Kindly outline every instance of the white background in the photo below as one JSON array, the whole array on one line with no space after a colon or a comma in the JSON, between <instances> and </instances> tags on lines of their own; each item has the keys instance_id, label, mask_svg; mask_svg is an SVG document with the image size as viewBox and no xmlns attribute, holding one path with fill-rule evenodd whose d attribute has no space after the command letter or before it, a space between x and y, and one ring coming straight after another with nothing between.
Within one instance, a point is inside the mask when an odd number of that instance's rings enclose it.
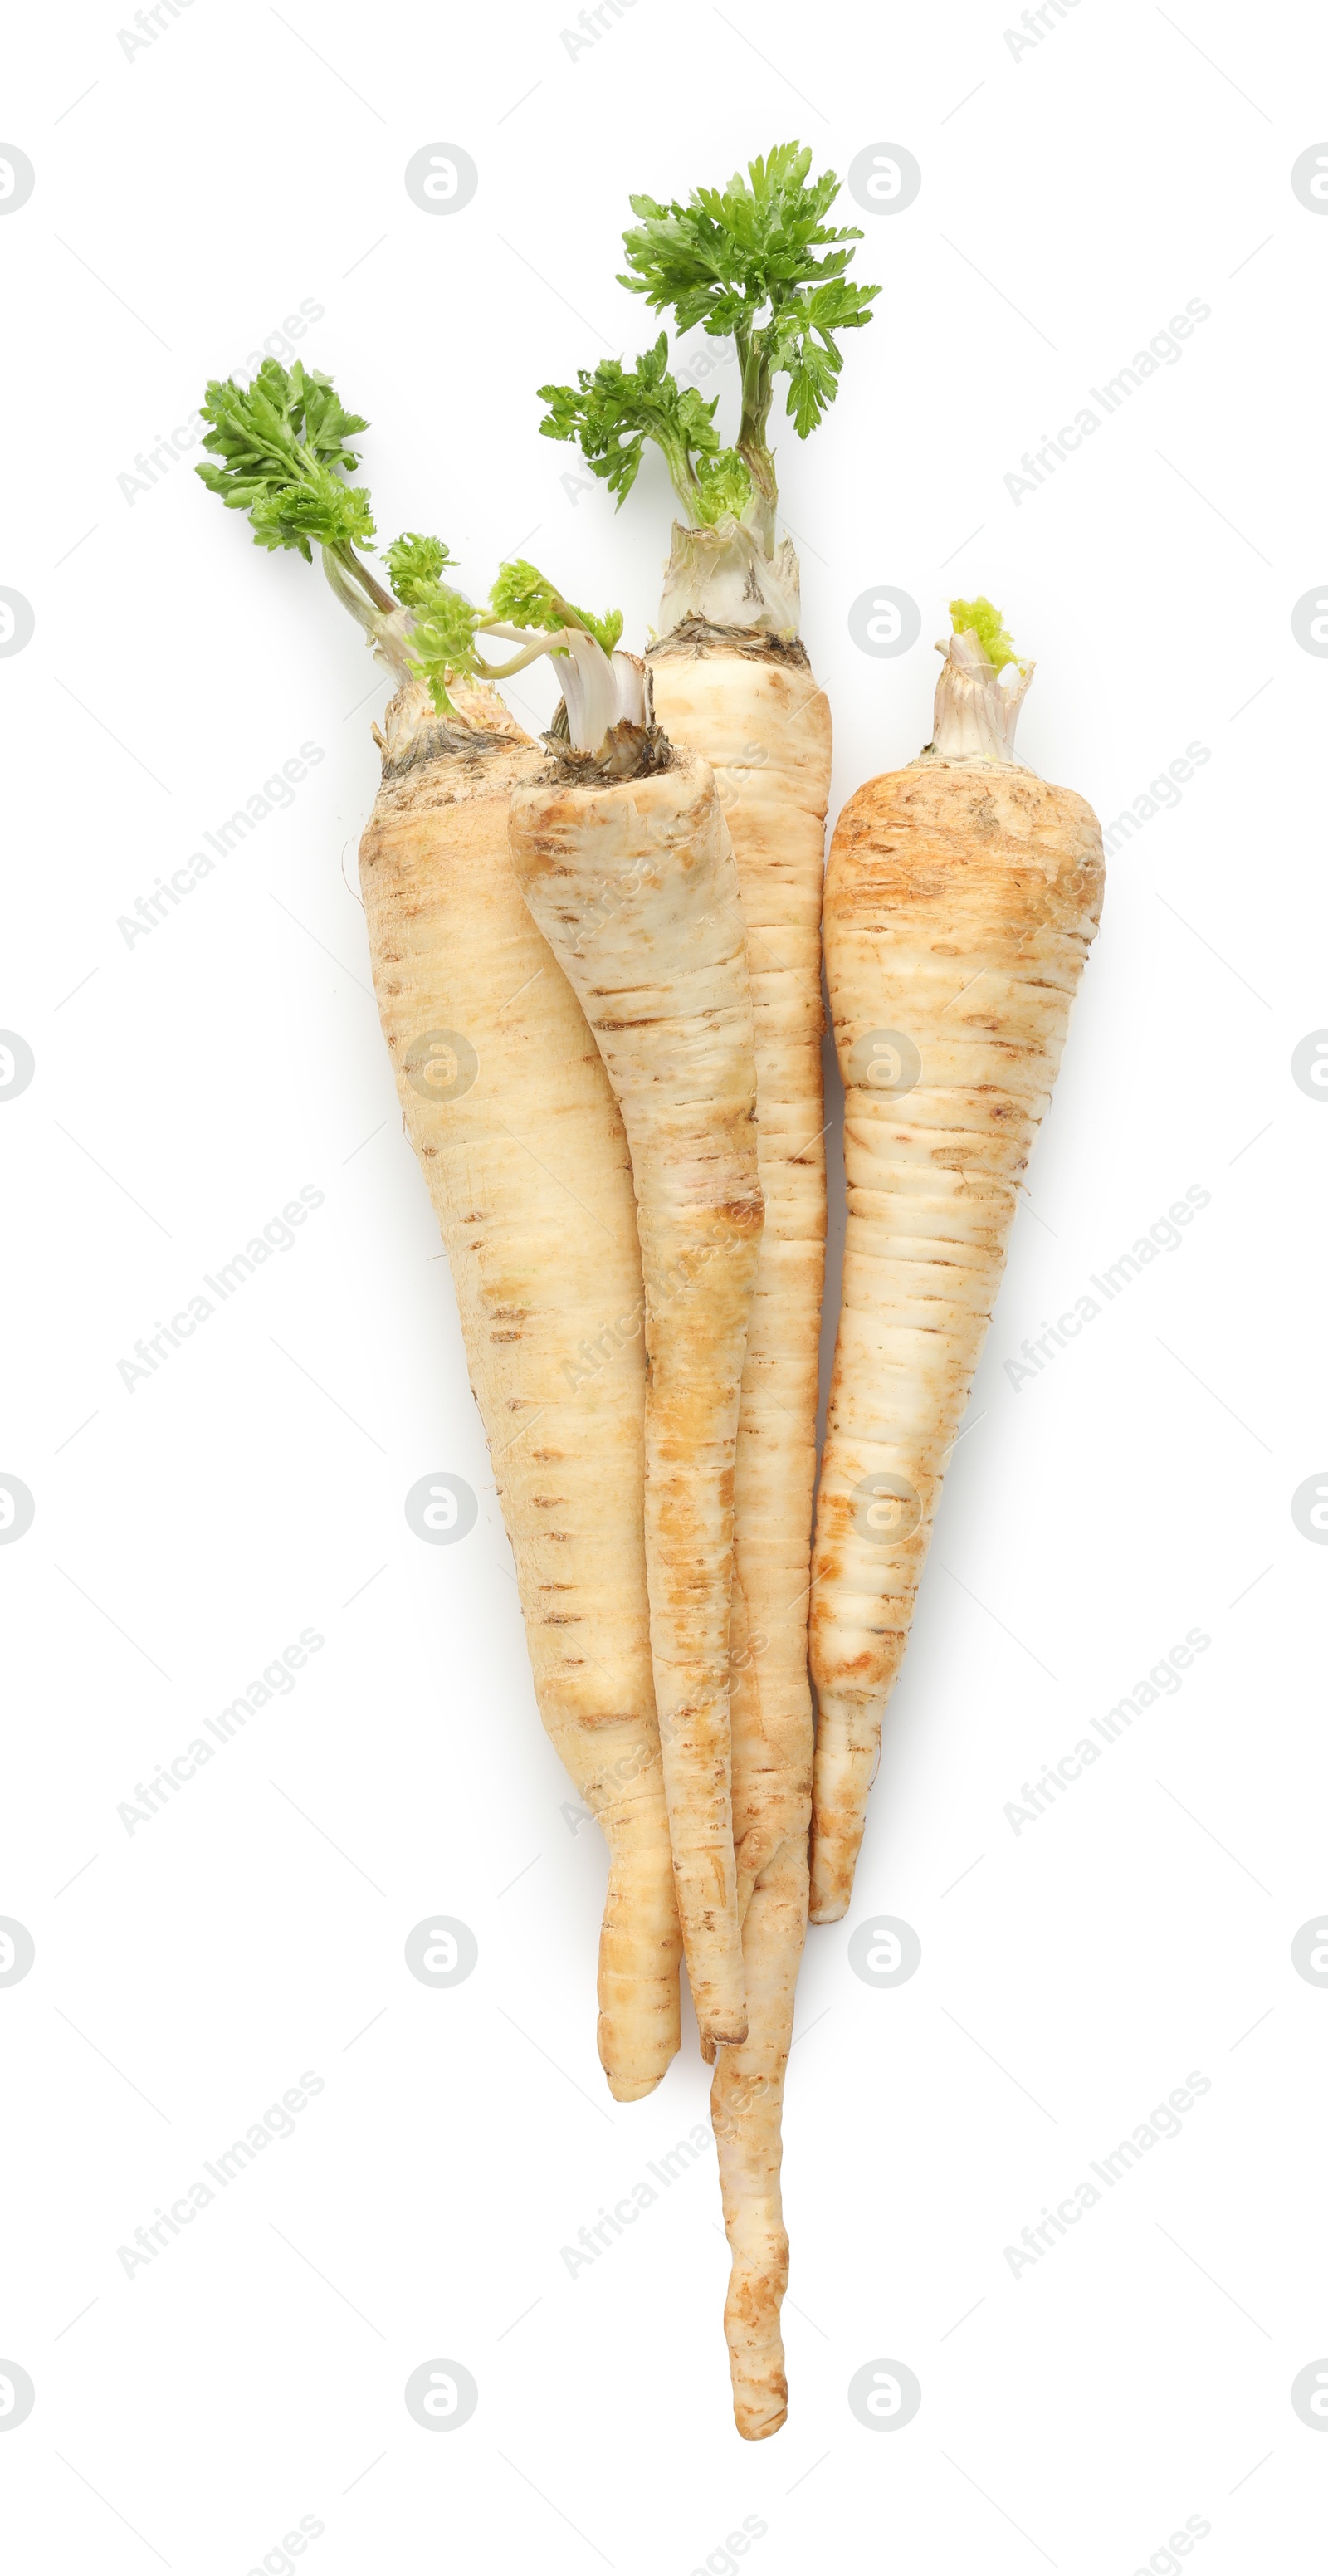
<instances>
[{"instance_id":1,"label":"white background","mask_svg":"<svg viewBox=\"0 0 1328 2576\"><path fill-rule=\"evenodd\" d=\"M1322 579L1324 220L1292 195L1291 163L1328 131L1328 42L1317 11L1084 0L1015 59L1000 6L816 11L640 1L572 57L558 11L195 4L128 59L101 9L29 10L10 26L4 129L37 169L31 202L0 222L8 351L2 580L34 605L35 638L2 666L8 919L0 1019L34 1048L36 1079L0 1110L8 1232L4 1466L36 1495L33 1528L0 1555L8 1644L0 1910L31 1928L36 1966L0 1997L6 2077L1 2353L32 2376L36 2408L0 2445L15 2568L247 2576L308 2515L318 2576L455 2567L727 2576L726 2535L753 2516L761 2576L827 2566L1131 2576L1197 2515L1204 2576L1294 2562L1319 2528L1328 2443L1291 2410L1292 2376L1328 2349L1322 2194L1325 1994L1292 1970L1291 1937L1324 1900L1321 1556L1292 1525L1290 1495L1328 1459L1319 1366L1323 1117L1290 1077L1292 1046L1326 1022L1321 764L1327 667L1293 640L1292 605ZM721 2314L727 2262L709 2153L597 2265L570 2278L559 2249L706 2113L694 2037L647 2104L614 2107L595 2061L593 1980L604 1861L537 1724L513 1582L447 1280L371 1003L353 854L376 785L374 669L314 570L257 552L180 461L134 496L117 481L306 300L324 309L298 350L372 419L363 465L382 529L438 528L476 596L517 547L643 639L671 516L657 459L621 513L537 427L536 385L654 337L654 320L613 282L629 189L679 193L795 132L839 170L878 139L907 145L924 171L916 204L863 222L856 273L885 287L818 436L778 441L810 650L835 710L837 805L924 741L948 595L987 590L1040 668L1021 726L1024 757L1114 817L1195 740L1211 752L1176 805L1122 840L891 1713L850 1923L810 1934L787 2105L789 2425L756 2449L732 2432ZM116 1808L307 1625L327 1641L294 1688L132 1837ZM116 1364L305 1183L326 1199L285 1251L132 1394ZM116 921L306 740L325 752L296 797L132 949ZM1211 1648L1051 1813L1016 1835L1003 1808L1194 1626ZM1195 2069L1211 2080L1182 2130L1016 2278L1002 2251ZM325 2088L259 2163L131 2279L116 2252L308 2068ZM1035 1382L1012 1387L1003 1363L1194 1184L1212 1204ZM1002 478L1194 297L1211 318L1018 507ZM479 1967L444 1993L406 1973L404 1937L435 1906L474 1927ZM425 1548L403 1520L405 1489L442 1468L481 1493L465 1545ZM877 1905L917 1927L923 1964L896 1992L857 1979L847 1940ZM407 199L404 163L434 139L464 146L481 174L473 203L440 220ZM475 2374L479 2411L445 2439L406 2413L407 2372L441 2355ZM921 2412L887 2439L849 2412L851 2372L886 2355L918 2374ZM896 661L854 646L849 606L882 582L920 603L922 639Z\"/></svg>"}]
</instances>

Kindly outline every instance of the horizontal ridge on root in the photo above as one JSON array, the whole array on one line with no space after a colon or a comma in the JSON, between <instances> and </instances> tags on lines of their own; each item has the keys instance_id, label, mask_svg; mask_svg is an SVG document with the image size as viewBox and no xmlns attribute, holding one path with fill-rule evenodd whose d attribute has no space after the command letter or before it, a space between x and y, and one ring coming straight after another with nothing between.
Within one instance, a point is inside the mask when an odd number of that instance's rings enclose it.
<instances>
[{"instance_id":1,"label":"horizontal ridge on root","mask_svg":"<svg viewBox=\"0 0 1328 2576\"><path fill-rule=\"evenodd\" d=\"M762 628L733 628L716 625L691 612L668 633L649 648L648 661L653 662L689 653L701 655L723 650L749 660L765 660L810 670L809 656L800 638L777 636Z\"/></svg>"},{"instance_id":2,"label":"horizontal ridge on root","mask_svg":"<svg viewBox=\"0 0 1328 2576\"><path fill-rule=\"evenodd\" d=\"M405 750L397 756L383 758L382 777L388 783L433 760L459 757L478 760L496 750L513 748L511 735L477 732L467 727L455 728L438 718L421 726L411 738ZM381 744L382 738L375 726L374 733Z\"/></svg>"}]
</instances>

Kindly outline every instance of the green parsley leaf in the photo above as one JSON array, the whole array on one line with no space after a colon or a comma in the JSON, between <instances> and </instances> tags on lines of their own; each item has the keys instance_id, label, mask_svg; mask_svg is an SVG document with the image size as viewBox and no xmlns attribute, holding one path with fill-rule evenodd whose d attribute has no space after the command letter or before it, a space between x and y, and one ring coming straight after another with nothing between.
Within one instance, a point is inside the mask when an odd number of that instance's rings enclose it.
<instances>
[{"instance_id":1,"label":"green parsley leaf","mask_svg":"<svg viewBox=\"0 0 1328 2576\"><path fill-rule=\"evenodd\" d=\"M544 436L578 443L591 471L607 482L620 506L636 479L645 440L650 437L663 451L676 487L687 502L694 500L695 459L715 455L721 443L712 423L717 399L706 403L695 388L682 389L667 366L668 336L662 332L653 348L644 352L630 370L617 359L602 360L593 372L579 370L577 387L549 385L539 389L539 398L551 406L539 429Z\"/></svg>"},{"instance_id":2,"label":"green parsley leaf","mask_svg":"<svg viewBox=\"0 0 1328 2576\"><path fill-rule=\"evenodd\" d=\"M442 571L455 561L445 542L429 536L406 532L387 548L384 557L393 591L401 603L409 605L420 591L427 594L438 585Z\"/></svg>"},{"instance_id":3,"label":"green parsley leaf","mask_svg":"<svg viewBox=\"0 0 1328 2576\"><path fill-rule=\"evenodd\" d=\"M502 622L533 631L554 631L573 623L587 630L606 653L611 653L623 630L622 613L613 609L600 618L568 601L537 568L520 558L503 566L489 593L494 616Z\"/></svg>"},{"instance_id":4,"label":"green parsley leaf","mask_svg":"<svg viewBox=\"0 0 1328 2576\"><path fill-rule=\"evenodd\" d=\"M971 602L957 598L948 603L955 634L971 632L976 634L994 670L998 671L1009 663L1018 661L1017 653L1005 628L1003 614L982 594Z\"/></svg>"},{"instance_id":5,"label":"green parsley leaf","mask_svg":"<svg viewBox=\"0 0 1328 2576\"><path fill-rule=\"evenodd\" d=\"M330 379L295 362L289 371L267 358L247 389L232 380L209 382L201 412L212 428L202 443L221 462L197 466L196 473L227 505L249 512L256 542L270 549L289 547L311 561L311 541L331 546L370 541L375 532L367 493L349 488L342 478L357 468L360 459L347 442L369 424L343 407Z\"/></svg>"}]
</instances>

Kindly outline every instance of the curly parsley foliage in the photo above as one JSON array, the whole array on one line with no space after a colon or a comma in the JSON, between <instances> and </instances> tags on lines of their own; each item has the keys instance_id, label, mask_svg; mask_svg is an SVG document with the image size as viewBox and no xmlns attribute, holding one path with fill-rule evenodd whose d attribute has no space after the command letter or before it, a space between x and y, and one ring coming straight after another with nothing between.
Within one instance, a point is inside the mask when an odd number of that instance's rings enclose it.
<instances>
[{"instance_id":1,"label":"curly parsley foliage","mask_svg":"<svg viewBox=\"0 0 1328 2576\"><path fill-rule=\"evenodd\" d=\"M395 615L395 656L400 657L402 623L395 602L409 610L406 653L441 708L447 708L446 678L473 676L475 611L439 578L452 557L438 539L408 533L387 550L386 561L396 600L355 553L355 546L372 544L376 530L368 492L345 479L358 467L359 456L348 442L369 424L343 407L328 376L266 360L247 390L233 381L209 383L202 414L213 426L204 444L221 462L197 467L201 480L229 506L247 510L257 543L271 549L290 547L309 561L315 543L353 580L354 590L341 584L339 593L399 669L391 647Z\"/></svg>"},{"instance_id":2,"label":"curly parsley foliage","mask_svg":"<svg viewBox=\"0 0 1328 2576\"><path fill-rule=\"evenodd\" d=\"M270 549L293 548L310 561L310 541L338 551L358 545L372 545L375 526L367 493L360 487L342 484L321 468L316 478L281 490L262 493L248 504L255 542Z\"/></svg>"},{"instance_id":3,"label":"curly parsley foliage","mask_svg":"<svg viewBox=\"0 0 1328 2576\"><path fill-rule=\"evenodd\" d=\"M578 443L593 473L606 481L620 506L636 479L646 438L660 447L676 492L692 518L706 525L728 512L740 513L750 496L750 477L732 450L722 450L713 420L718 398L706 403L695 388L683 389L667 367L668 335L662 332L653 348L643 353L631 370L615 359L603 361L591 372L579 369L577 387L550 385L539 388L539 398L550 406L540 434Z\"/></svg>"},{"instance_id":4,"label":"curly parsley foliage","mask_svg":"<svg viewBox=\"0 0 1328 2576\"><path fill-rule=\"evenodd\" d=\"M521 628L539 631L552 631L566 622L562 604L550 581L525 559L514 559L502 567L491 589L490 602L496 619Z\"/></svg>"},{"instance_id":5,"label":"curly parsley foliage","mask_svg":"<svg viewBox=\"0 0 1328 2576\"><path fill-rule=\"evenodd\" d=\"M385 561L395 595L409 614L406 648L411 665L429 689L438 713L453 712L448 690L449 681L472 682L482 671L475 638L481 615L464 596L439 578L455 562L444 540L407 531L386 549Z\"/></svg>"},{"instance_id":6,"label":"curly parsley foliage","mask_svg":"<svg viewBox=\"0 0 1328 2576\"><path fill-rule=\"evenodd\" d=\"M452 712L448 684L470 683L483 674L475 646L475 612L459 593L440 589L434 598L420 601L412 610L407 650L412 665L429 689L437 712Z\"/></svg>"},{"instance_id":7,"label":"curly parsley foliage","mask_svg":"<svg viewBox=\"0 0 1328 2576\"><path fill-rule=\"evenodd\" d=\"M502 567L490 593L493 621L539 632L552 632L572 625L589 633L606 654L611 654L623 631L622 612L610 609L601 619L569 602L537 568L520 558Z\"/></svg>"},{"instance_id":8,"label":"curly parsley foliage","mask_svg":"<svg viewBox=\"0 0 1328 2576\"><path fill-rule=\"evenodd\" d=\"M406 532L386 549L384 558L393 590L402 604L413 605L418 592L437 586L444 569L452 565L455 560L445 542L432 537Z\"/></svg>"},{"instance_id":9,"label":"curly parsley foliage","mask_svg":"<svg viewBox=\"0 0 1328 2576\"><path fill-rule=\"evenodd\" d=\"M622 613L611 610L601 619L567 601L535 566L519 558L503 566L491 589L489 611L479 609L439 577L454 563L446 544L436 539L408 532L388 547L385 559L396 595L409 617L406 648L411 664L430 689L438 712L450 712L449 683L498 682L557 646L543 640L574 626L587 632L610 655L622 632ZM497 629L521 647L508 661L494 666L484 659L481 648L486 634Z\"/></svg>"},{"instance_id":10,"label":"curly parsley foliage","mask_svg":"<svg viewBox=\"0 0 1328 2576\"><path fill-rule=\"evenodd\" d=\"M955 634L970 632L977 637L993 669L998 672L1009 663L1015 662L1022 671L1023 666L1005 626L1003 615L983 594L972 600L954 599L948 604Z\"/></svg>"},{"instance_id":11,"label":"curly parsley foliage","mask_svg":"<svg viewBox=\"0 0 1328 2576\"><path fill-rule=\"evenodd\" d=\"M506 566L494 586L490 612L477 608L443 578L456 562L443 540L407 531L386 548L384 561L393 589L388 592L355 553L356 544L372 544L376 530L368 492L347 479L358 467L359 457L349 442L369 424L343 407L328 376L268 359L247 389L233 380L209 382L202 412L210 428L204 444L216 460L196 468L204 484L230 507L248 512L256 542L268 549L291 548L311 562L313 545L320 546L333 587L399 677L407 665L426 683L440 712L452 712L448 682L500 679L554 647L544 638L569 626L582 627L609 654L622 632L622 616L613 610L600 619L566 601L534 567L522 561ZM481 657L480 637L508 620L527 631L515 658L494 668Z\"/></svg>"},{"instance_id":12,"label":"curly parsley foliage","mask_svg":"<svg viewBox=\"0 0 1328 2576\"><path fill-rule=\"evenodd\" d=\"M577 623L589 634L607 656L611 656L622 636L624 621L622 611L615 609L607 610L601 618L584 609L573 609L571 622Z\"/></svg>"},{"instance_id":13,"label":"curly parsley foliage","mask_svg":"<svg viewBox=\"0 0 1328 2576\"><path fill-rule=\"evenodd\" d=\"M726 516L741 519L753 502L754 488L751 473L736 449L720 449L712 456L698 457L696 468L697 486L695 506L698 519L702 525L713 525Z\"/></svg>"},{"instance_id":14,"label":"curly parsley foliage","mask_svg":"<svg viewBox=\"0 0 1328 2576\"><path fill-rule=\"evenodd\" d=\"M368 494L342 479L358 467L359 457L346 442L369 424L343 407L329 378L295 362L289 371L267 358L247 389L230 380L209 382L201 411L212 427L202 443L221 462L195 468L201 479L229 507L248 511L256 543L271 550L292 548L311 561L311 542L340 551L372 540L375 533Z\"/></svg>"},{"instance_id":15,"label":"curly parsley foliage","mask_svg":"<svg viewBox=\"0 0 1328 2576\"><path fill-rule=\"evenodd\" d=\"M754 160L723 189L695 188L685 204L635 195L630 202L639 223L623 237L629 270L619 281L656 309L672 308L679 333L700 325L710 336L733 337L741 370L742 414L736 448L757 490L764 533L771 535L777 489L767 430L775 375L788 376L787 411L800 438L809 435L833 400L843 362L836 334L865 325L880 287L850 284L844 276L859 229L830 227L824 219L840 188L831 170L808 184L811 150L791 141Z\"/></svg>"}]
</instances>

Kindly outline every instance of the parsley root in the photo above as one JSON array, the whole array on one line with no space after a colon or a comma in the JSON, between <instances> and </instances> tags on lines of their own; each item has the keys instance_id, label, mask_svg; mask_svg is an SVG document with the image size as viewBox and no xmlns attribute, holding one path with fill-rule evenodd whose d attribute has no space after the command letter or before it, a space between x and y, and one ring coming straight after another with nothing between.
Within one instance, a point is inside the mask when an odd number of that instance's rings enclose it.
<instances>
[{"instance_id":1,"label":"parsley root","mask_svg":"<svg viewBox=\"0 0 1328 2576\"><path fill-rule=\"evenodd\" d=\"M1098 821L1081 796L1046 783L1013 758L1014 723L1033 668L1019 665L990 603L959 601L937 693L934 742L905 769L871 780L843 808L825 882L825 957L836 1044L844 1081L848 1210L841 1308L816 1521L811 1651L818 1701L812 1848L812 1919L829 1923L847 1912L886 1702L904 1652L946 1462L958 1432L1004 1266L1019 1185L1059 1067L1070 1007L1101 910L1102 850Z\"/></svg>"},{"instance_id":2,"label":"parsley root","mask_svg":"<svg viewBox=\"0 0 1328 2576\"><path fill-rule=\"evenodd\" d=\"M568 638L576 650L564 683L571 740L558 777L516 785L510 814L513 868L533 914L581 1001L624 1118L636 1194L646 1312L645 1535L652 1656L679 1912L698 2026L711 2045L741 2043L747 2031L730 1796L729 1644L735 1448L741 1380L762 1219L756 1160L751 1000L734 862L709 766L664 745L646 720L642 672L626 655L609 662L588 639Z\"/></svg>"},{"instance_id":3,"label":"parsley root","mask_svg":"<svg viewBox=\"0 0 1328 2576\"><path fill-rule=\"evenodd\" d=\"M347 480L357 461L347 442L367 424L342 408L327 378L266 362L251 386L211 384L204 408L214 463L198 470L228 506L247 509L259 545L320 552L328 580L398 684L379 732L383 781L360 851L373 980L405 1120L443 1233L459 1306L468 1362L514 1556L538 1703L548 1734L609 1842L609 1882L599 1961L599 2048L612 2093L626 2102L651 2092L678 2048L680 1944L651 1670L642 1516L645 1365L638 1334L642 1286L630 1168L620 1115L579 1006L522 901L507 860L508 795L540 768L542 755L485 686L484 638L495 633L517 648L505 671L548 651L565 618L612 640L618 627L571 609L529 565L507 566L484 612L447 586L448 549L432 537L405 535L385 555L395 597L359 556L375 535L368 494ZM583 1384L582 1351L613 1327L617 1356Z\"/></svg>"},{"instance_id":4,"label":"parsley root","mask_svg":"<svg viewBox=\"0 0 1328 2576\"><path fill-rule=\"evenodd\" d=\"M833 171L811 179L809 150L782 143L720 188L695 188L685 203L633 197L623 282L686 329L731 341L740 395L734 446L722 449L710 403L666 373L666 336L631 369L605 360L571 386L545 387L544 435L574 440L620 502L632 487L647 438L661 449L680 505L650 665L657 716L668 734L713 765L733 843L745 920L755 1025L759 1176L767 1204L743 1381L736 1462L731 1711L734 1831L751 2022L746 2046L720 2058L712 2099L732 2270L726 2320L738 2431L754 2440L779 2429L787 2405L778 2317L788 2268L779 2194L781 2098L805 1928L812 1750L807 1634L825 1218L820 917L832 737L828 706L799 640L799 567L789 538L776 539L777 477L768 434L777 379L787 379L786 412L805 439L835 397L842 361L838 335L868 323L877 289L845 279L857 232L826 221L839 187Z\"/></svg>"}]
</instances>

